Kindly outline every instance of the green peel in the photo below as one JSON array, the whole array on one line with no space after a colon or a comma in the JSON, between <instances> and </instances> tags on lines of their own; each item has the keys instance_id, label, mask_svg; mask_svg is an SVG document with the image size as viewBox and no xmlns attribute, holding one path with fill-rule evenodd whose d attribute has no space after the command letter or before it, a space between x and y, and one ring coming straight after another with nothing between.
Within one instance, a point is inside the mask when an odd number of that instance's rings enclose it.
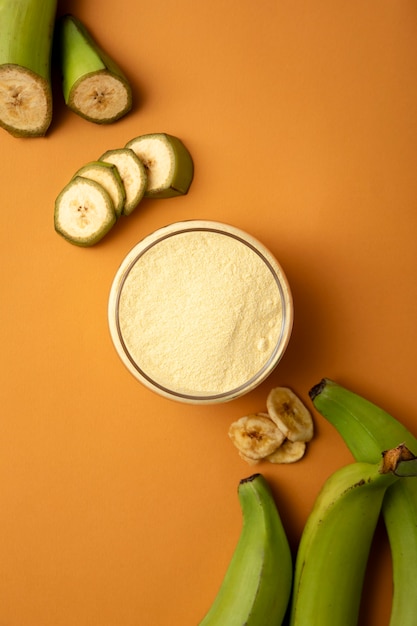
<instances>
[{"instance_id":1,"label":"green peel","mask_svg":"<svg viewBox=\"0 0 417 626\"><path fill-rule=\"evenodd\" d=\"M292 580L292 558L288 541L272 493L266 480L260 473L240 481L238 491L239 501L241 506L243 521L242 531L222 583L211 607L199 626L274 626L281 625L289 603Z\"/></svg>"}]
</instances>

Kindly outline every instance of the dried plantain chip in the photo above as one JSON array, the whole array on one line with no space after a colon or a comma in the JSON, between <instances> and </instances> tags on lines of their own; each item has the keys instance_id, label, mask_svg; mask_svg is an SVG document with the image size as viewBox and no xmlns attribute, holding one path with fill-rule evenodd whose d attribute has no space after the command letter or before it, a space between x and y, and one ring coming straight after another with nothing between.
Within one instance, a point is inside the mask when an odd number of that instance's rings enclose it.
<instances>
[{"instance_id":1,"label":"dried plantain chip","mask_svg":"<svg viewBox=\"0 0 417 626\"><path fill-rule=\"evenodd\" d=\"M241 455L249 459L257 461L267 456L273 452L283 443L285 436L267 414L257 413L242 417L231 424L228 434L231 440Z\"/></svg>"},{"instance_id":2,"label":"dried plantain chip","mask_svg":"<svg viewBox=\"0 0 417 626\"><path fill-rule=\"evenodd\" d=\"M297 441L293 442L287 439L283 443L281 446L272 453L264 459L272 463L279 464L286 464L293 463L300 460L304 456L307 446L306 442L301 441Z\"/></svg>"},{"instance_id":3,"label":"dried plantain chip","mask_svg":"<svg viewBox=\"0 0 417 626\"><path fill-rule=\"evenodd\" d=\"M271 390L267 398L267 405L268 413L270 417L284 434L286 438L293 442L298 441L307 442L312 439L314 431L313 420L311 414L307 408L294 392L287 387L277 387Z\"/></svg>"}]
</instances>

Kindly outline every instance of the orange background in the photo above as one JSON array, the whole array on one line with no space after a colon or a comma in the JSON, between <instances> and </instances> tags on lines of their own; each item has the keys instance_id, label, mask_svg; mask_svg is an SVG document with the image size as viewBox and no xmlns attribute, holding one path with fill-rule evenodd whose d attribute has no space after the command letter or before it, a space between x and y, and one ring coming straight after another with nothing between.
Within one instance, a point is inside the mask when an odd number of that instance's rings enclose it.
<instances>
[{"instance_id":1,"label":"orange background","mask_svg":"<svg viewBox=\"0 0 417 626\"><path fill-rule=\"evenodd\" d=\"M195 626L211 604L242 528L236 493L238 481L254 471L238 457L226 433L231 422L248 412L265 410L266 395L273 386L289 385L309 404L308 390L325 375L377 402L416 432L417 260L417 7L415 1L262 0L133 2L80 2L61 2L59 13L70 11L80 18L128 74L136 97L133 112L112 126L102 127L86 122L65 108L56 81L54 121L46 138L22 140L1 132L0 171L1 326L0 519L0 626ZM286 271L294 295L295 319L292 339L282 362L269 379L249 395L224 405L195 407L160 398L134 380L118 358L109 337L106 306L111 282L123 257L144 235L172 221L199 218L226 221L253 234L272 250ZM193 154L196 176L187 197L145 202L97 246L84 250L68 244L53 231L54 198L79 167L136 136L150 132L168 132L181 138ZM292 545L296 545L312 503L327 475L352 458L338 434L315 413L316 436L303 460L293 466L258 465L271 484ZM388 626L391 589L390 553L383 529L379 527L372 556L361 621L366 626Z\"/></svg>"}]
</instances>

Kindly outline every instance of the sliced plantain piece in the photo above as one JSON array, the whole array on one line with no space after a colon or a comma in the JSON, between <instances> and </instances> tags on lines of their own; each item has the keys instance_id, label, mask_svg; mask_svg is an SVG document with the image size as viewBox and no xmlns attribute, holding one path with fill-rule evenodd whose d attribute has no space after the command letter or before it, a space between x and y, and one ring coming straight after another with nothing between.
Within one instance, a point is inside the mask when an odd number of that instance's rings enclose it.
<instances>
[{"instance_id":1,"label":"sliced plantain piece","mask_svg":"<svg viewBox=\"0 0 417 626\"><path fill-rule=\"evenodd\" d=\"M194 176L194 167L192 158L188 150L179 138L165 133L155 133L139 136L129 141L125 147L132 149L144 165L147 171L148 179L145 197L164 198L187 194Z\"/></svg>"},{"instance_id":2,"label":"sliced plantain piece","mask_svg":"<svg viewBox=\"0 0 417 626\"><path fill-rule=\"evenodd\" d=\"M257 413L246 416L240 418L231 424L228 433L231 440L241 455L246 460L259 461L273 452L283 443L285 436L267 414L261 413Z\"/></svg>"},{"instance_id":3,"label":"sliced plantain piece","mask_svg":"<svg viewBox=\"0 0 417 626\"><path fill-rule=\"evenodd\" d=\"M125 190L125 200L122 212L123 215L130 215L138 205L143 197L147 186L147 173L145 167L133 150L126 148L107 150L98 160L115 165L116 166Z\"/></svg>"},{"instance_id":4,"label":"sliced plantain piece","mask_svg":"<svg viewBox=\"0 0 417 626\"><path fill-rule=\"evenodd\" d=\"M93 180L103 186L109 194L112 200L117 217L121 215L124 205L126 196L124 187L118 168L113 164L102 161L91 161L79 169L74 176L81 176Z\"/></svg>"},{"instance_id":5,"label":"sliced plantain piece","mask_svg":"<svg viewBox=\"0 0 417 626\"><path fill-rule=\"evenodd\" d=\"M69 108L82 117L89 121L101 124L111 123L119 119L129 112L132 106L132 93L129 81L115 61L101 48L81 21L68 13L58 20L56 28L56 38L60 61L64 99Z\"/></svg>"},{"instance_id":6,"label":"sliced plantain piece","mask_svg":"<svg viewBox=\"0 0 417 626\"><path fill-rule=\"evenodd\" d=\"M287 387L276 387L269 392L267 399L267 403L268 414L278 427L290 441L302 441L307 442L312 439L314 430L312 416L308 409L293 391Z\"/></svg>"},{"instance_id":7,"label":"sliced plantain piece","mask_svg":"<svg viewBox=\"0 0 417 626\"><path fill-rule=\"evenodd\" d=\"M302 441L297 441L293 442L287 439L283 443L282 445L264 459L270 462L276 464L287 464L296 462L300 460L304 455L306 451L307 446L306 442Z\"/></svg>"},{"instance_id":8,"label":"sliced plantain piece","mask_svg":"<svg viewBox=\"0 0 417 626\"><path fill-rule=\"evenodd\" d=\"M90 246L95 244L107 234L116 222L117 218L112 199L106 190L98 183L88 178L77 176L67 184L58 196L55 203L54 220L55 230L68 241L78 246Z\"/></svg>"}]
</instances>

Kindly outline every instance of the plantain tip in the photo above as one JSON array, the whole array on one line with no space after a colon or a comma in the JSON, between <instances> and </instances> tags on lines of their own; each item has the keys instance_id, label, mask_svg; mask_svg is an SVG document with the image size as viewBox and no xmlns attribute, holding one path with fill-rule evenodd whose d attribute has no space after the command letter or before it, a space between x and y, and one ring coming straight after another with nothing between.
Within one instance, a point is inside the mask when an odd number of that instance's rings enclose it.
<instances>
[{"instance_id":1,"label":"plantain tip","mask_svg":"<svg viewBox=\"0 0 417 626\"><path fill-rule=\"evenodd\" d=\"M327 378L322 378L320 382L315 385L309 390L308 395L313 402L315 398L323 391L325 387L327 382Z\"/></svg>"},{"instance_id":2,"label":"plantain tip","mask_svg":"<svg viewBox=\"0 0 417 626\"><path fill-rule=\"evenodd\" d=\"M250 476L242 479L240 480L240 484L243 484L254 481L256 479L262 475L259 473L255 473Z\"/></svg>"}]
</instances>

